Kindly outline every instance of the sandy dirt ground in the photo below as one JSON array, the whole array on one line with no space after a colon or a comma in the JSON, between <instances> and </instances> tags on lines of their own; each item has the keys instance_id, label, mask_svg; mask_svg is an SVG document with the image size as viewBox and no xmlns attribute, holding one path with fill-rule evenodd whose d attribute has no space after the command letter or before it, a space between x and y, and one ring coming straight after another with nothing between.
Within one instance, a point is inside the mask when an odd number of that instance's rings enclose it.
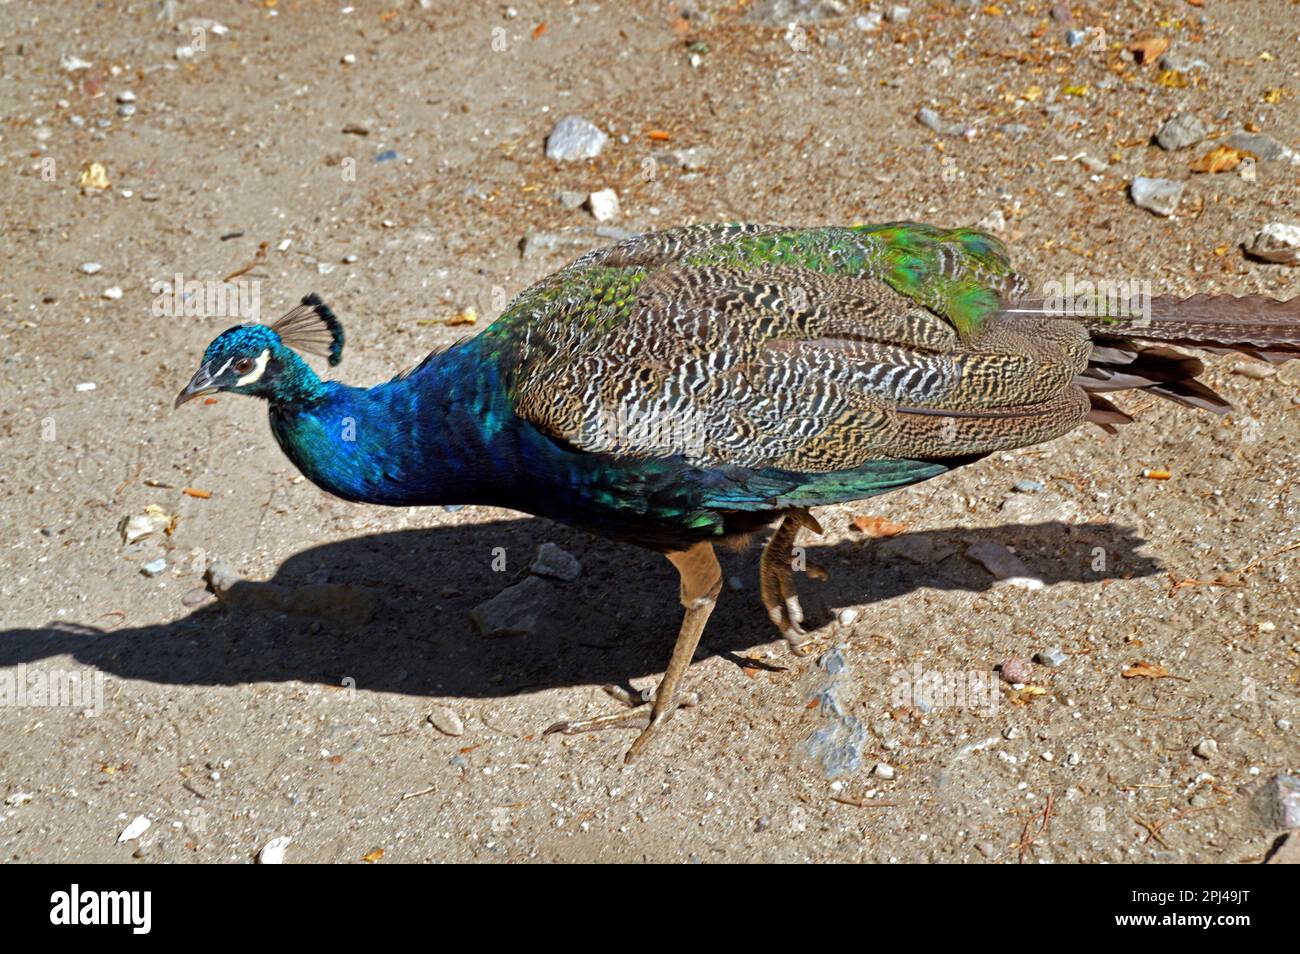
<instances>
[{"instance_id":1,"label":"sandy dirt ground","mask_svg":"<svg viewBox=\"0 0 1300 954\"><path fill-rule=\"evenodd\" d=\"M663 559L507 510L385 510L332 500L301 478L274 445L261 403L230 397L171 410L209 340L234 320L176 312L158 283L238 278L269 320L314 289L344 318L349 344L337 376L356 384L383 380L494 318L507 298L603 239L591 212L560 195L614 188L623 208L606 235L712 220L815 224L900 219L996 227L1031 279L1150 280L1154 291L1296 294L1300 271L1247 258L1242 247L1265 222L1298 220L1300 167L1286 156L1211 175L1188 167L1232 132L1255 131L1300 148L1300 5L1282 0L1085 3L911 4L910 13L877 23L880 4L772 4L340 1L44 3L0 1L0 174L4 260L0 273L0 528L0 675L77 673L102 689L101 705L0 705L0 857L10 861L247 862L272 838L289 837L288 862L631 861L1261 862L1279 834L1260 807L1269 778L1300 770L1300 585L1297 366L1261 378L1246 358L1216 358L1206 379L1237 405L1223 418L1143 398L1119 400L1139 420L1111 438L1093 427L882 498L819 512L827 535L808 541L804 604L844 670L790 655L760 609L755 550L723 557L728 582L689 678L703 702L680 713L641 764L621 764L629 733L542 737L550 722L610 709L604 683L654 684L679 620L675 576ZM529 635L484 638L468 613L521 578L544 542L559 544L583 564L577 580L554 582ZM216 559L244 578L338 596L291 612L226 605L204 592L203 570ZM899 694L919 672L984 686L1002 661L1059 650L1061 657L978 700ZM573 113L611 136L598 158L559 164L544 155L550 128ZM1177 213L1164 218L1134 205L1127 186L1139 174L1186 183ZM1174 112L1194 113L1208 138L1187 150L1163 151L1151 139ZM997 579L976 557L1011 550L1042 588ZM1173 61L1138 63L1128 44L1165 37ZM859 515L906 525L905 534L875 539L852 524ZM151 514L170 524L126 545L121 523ZM846 760L830 778L817 738ZM472 306L476 325L447 323ZM142 816L148 829L118 840Z\"/></svg>"}]
</instances>

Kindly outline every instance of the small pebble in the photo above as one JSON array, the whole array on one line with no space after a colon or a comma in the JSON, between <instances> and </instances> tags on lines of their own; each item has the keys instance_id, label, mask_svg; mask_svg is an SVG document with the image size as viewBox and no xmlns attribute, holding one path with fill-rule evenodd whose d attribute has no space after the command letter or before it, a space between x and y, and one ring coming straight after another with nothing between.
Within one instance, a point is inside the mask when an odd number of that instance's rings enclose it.
<instances>
[{"instance_id":1,"label":"small pebble","mask_svg":"<svg viewBox=\"0 0 1300 954\"><path fill-rule=\"evenodd\" d=\"M599 222L605 222L610 221L619 216L620 212L619 200L615 190L608 188L590 194L586 202L593 217Z\"/></svg>"},{"instance_id":2,"label":"small pebble","mask_svg":"<svg viewBox=\"0 0 1300 954\"><path fill-rule=\"evenodd\" d=\"M1285 158L1291 151L1279 141L1263 133L1257 133L1237 132L1227 137L1223 144L1239 150L1249 152L1261 161L1270 161Z\"/></svg>"},{"instance_id":3,"label":"small pebble","mask_svg":"<svg viewBox=\"0 0 1300 954\"><path fill-rule=\"evenodd\" d=\"M438 706L433 709L427 717L427 721L442 733L449 736L461 736L464 732L464 725L457 713L445 706Z\"/></svg>"},{"instance_id":4,"label":"small pebble","mask_svg":"<svg viewBox=\"0 0 1300 954\"><path fill-rule=\"evenodd\" d=\"M1170 151L1188 148L1202 141L1206 134L1206 129L1199 119L1188 113L1178 113L1167 120L1156 135L1157 144L1163 149Z\"/></svg>"},{"instance_id":5,"label":"small pebble","mask_svg":"<svg viewBox=\"0 0 1300 954\"><path fill-rule=\"evenodd\" d=\"M883 762L879 762L873 767L872 774L877 777L888 780L896 778L896 770L888 764Z\"/></svg>"},{"instance_id":6,"label":"small pebble","mask_svg":"<svg viewBox=\"0 0 1300 954\"><path fill-rule=\"evenodd\" d=\"M1193 748L1193 754L1200 758L1208 760L1213 758L1217 755L1218 749L1217 742L1213 739L1207 738L1198 742Z\"/></svg>"},{"instance_id":7,"label":"small pebble","mask_svg":"<svg viewBox=\"0 0 1300 954\"><path fill-rule=\"evenodd\" d=\"M1028 684L1032 678L1032 671L1030 663L1021 657L1009 657L1000 664L999 669L1000 677L1003 681L1014 684Z\"/></svg>"},{"instance_id":8,"label":"small pebble","mask_svg":"<svg viewBox=\"0 0 1300 954\"><path fill-rule=\"evenodd\" d=\"M575 581L582 573L581 563L570 553L552 542L547 542L540 545L530 569L530 573L539 576L552 578L567 582Z\"/></svg>"},{"instance_id":9,"label":"small pebble","mask_svg":"<svg viewBox=\"0 0 1300 954\"><path fill-rule=\"evenodd\" d=\"M98 273L103 267L101 263L97 262L85 262L80 267L82 272L88 275L92 275Z\"/></svg>"},{"instance_id":10,"label":"small pebble","mask_svg":"<svg viewBox=\"0 0 1300 954\"><path fill-rule=\"evenodd\" d=\"M561 190L557 196L559 203L563 208L572 210L580 208L587 203L588 194L579 191L569 190Z\"/></svg>"},{"instance_id":11,"label":"small pebble","mask_svg":"<svg viewBox=\"0 0 1300 954\"><path fill-rule=\"evenodd\" d=\"M186 592L181 600L182 604L188 608L194 608L210 601L216 597L205 587L195 587Z\"/></svg>"},{"instance_id":12,"label":"small pebble","mask_svg":"<svg viewBox=\"0 0 1300 954\"><path fill-rule=\"evenodd\" d=\"M75 390L78 392L88 392L96 389L96 382L81 382L75 385Z\"/></svg>"},{"instance_id":13,"label":"small pebble","mask_svg":"<svg viewBox=\"0 0 1300 954\"><path fill-rule=\"evenodd\" d=\"M1023 479L1017 481L1012 485L1016 491L1024 493L1039 493L1046 489L1044 484L1038 481Z\"/></svg>"},{"instance_id":14,"label":"small pebble","mask_svg":"<svg viewBox=\"0 0 1300 954\"><path fill-rule=\"evenodd\" d=\"M278 836L265 844L257 853L256 860L258 864L283 864L286 850L291 842L291 838L287 836Z\"/></svg>"},{"instance_id":15,"label":"small pebble","mask_svg":"<svg viewBox=\"0 0 1300 954\"><path fill-rule=\"evenodd\" d=\"M558 122L549 134L546 144L546 156L553 161L574 161L583 159L594 158L600 154L608 141L608 135L586 119L576 116L568 116Z\"/></svg>"},{"instance_id":16,"label":"small pebble","mask_svg":"<svg viewBox=\"0 0 1300 954\"><path fill-rule=\"evenodd\" d=\"M1252 362L1232 367L1232 373L1255 380L1263 380L1277 376L1277 366L1260 362Z\"/></svg>"},{"instance_id":17,"label":"small pebble","mask_svg":"<svg viewBox=\"0 0 1300 954\"><path fill-rule=\"evenodd\" d=\"M156 577L164 573L167 568L167 563L165 558L159 558L145 564L141 569L141 572L148 577Z\"/></svg>"},{"instance_id":18,"label":"small pebble","mask_svg":"<svg viewBox=\"0 0 1300 954\"><path fill-rule=\"evenodd\" d=\"M859 615L859 611L855 608L845 608L840 611L838 615L838 620L840 624L846 626L850 625L856 621Z\"/></svg>"},{"instance_id":19,"label":"small pebble","mask_svg":"<svg viewBox=\"0 0 1300 954\"><path fill-rule=\"evenodd\" d=\"M1266 225L1256 233L1247 250L1251 257L1272 263L1292 265L1300 265L1300 224L1274 222Z\"/></svg>"},{"instance_id":20,"label":"small pebble","mask_svg":"<svg viewBox=\"0 0 1300 954\"><path fill-rule=\"evenodd\" d=\"M151 820L142 815L137 817L126 826L117 838L119 844L133 840L141 836L152 825Z\"/></svg>"},{"instance_id":21,"label":"small pebble","mask_svg":"<svg viewBox=\"0 0 1300 954\"><path fill-rule=\"evenodd\" d=\"M1068 658L1067 654L1060 648L1054 647L1039 652L1033 657L1035 662L1046 667L1055 668L1064 664Z\"/></svg>"},{"instance_id":22,"label":"small pebble","mask_svg":"<svg viewBox=\"0 0 1300 954\"><path fill-rule=\"evenodd\" d=\"M102 297L109 300L117 300L123 298L123 290L117 286L106 288L102 293Z\"/></svg>"},{"instance_id":23,"label":"small pebble","mask_svg":"<svg viewBox=\"0 0 1300 954\"><path fill-rule=\"evenodd\" d=\"M1140 207L1163 217L1171 216L1176 210L1185 188L1185 183L1159 178L1137 177L1130 184L1130 195L1134 203Z\"/></svg>"}]
</instances>

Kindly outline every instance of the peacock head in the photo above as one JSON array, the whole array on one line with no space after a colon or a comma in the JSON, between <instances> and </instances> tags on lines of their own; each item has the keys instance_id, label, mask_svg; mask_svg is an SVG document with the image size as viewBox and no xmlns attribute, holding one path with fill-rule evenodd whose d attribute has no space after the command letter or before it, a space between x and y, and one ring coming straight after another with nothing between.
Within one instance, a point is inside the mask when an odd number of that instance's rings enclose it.
<instances>
[{"instance_id":1,"label":"peacock head","mask_svg":"<svg viewBox=\"0 0 1300 954\"><path fill-rule=\"evenodd\" d=\"M309 398L320 388L320 380L296 351L325 356L331 365L340 364L344 339L343 327L335 315L314 293L304 298L301 304L271 325L249 324L232 327L218 335L206 348L200 368L175 400L175 407L201 396L220 391L254 396L281 403Z\"/></svg>"}]
</instances>

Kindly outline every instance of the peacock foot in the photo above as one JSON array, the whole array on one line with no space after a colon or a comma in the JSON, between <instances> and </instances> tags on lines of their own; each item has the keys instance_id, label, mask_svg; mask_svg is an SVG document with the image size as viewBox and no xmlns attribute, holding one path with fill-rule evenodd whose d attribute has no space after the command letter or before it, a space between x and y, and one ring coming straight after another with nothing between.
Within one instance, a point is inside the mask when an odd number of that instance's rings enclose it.
<instances>
[{"instance_id":1,"label":"peacock foot","mask_svg":"<svg viewBox=\"0 0 1300 954\"><path fill-rule=\"evenodd\" d=\"M799 529L805 527L820 534L823 529L808 511L794 511L784 517L775 534L764 549L760 563L760 596L770 618L787 641L793 654L801 656L809 655L815 649L816 639L803 628L804 614L795 585L794 568L798 559L794 546Z\"/></svg>"},{"instance_id":2,"label":"peacock foot","mask_svg":"<svg viewBox=\"0 0 1300 954\"><path fill-rule=\"evenodd\" d=\"M683 551L664 554L679 572L681 600L685 613L668 665L652 699L647 699L645 694L632 695L624 691L610 692L632 707L631 711L606 715L584 720L555 723L544 734L559 732L568 734L614 727L640 727L641 732L626 753L625 763L633 762L678 708L699 704L698 696L681 691L682 681L697 649L702 632L715 604L722 582L721 570L711 544L702 541ZM649 701L648 710L639 707Z\"/></svg>"},{"instance_id":3,"label":"peacock foot","mask_svg":"<svg viewBox=\"0 0 1300 954\"><path fill-rule=\"evenodd\" d=\"M699 704L700 698L696 692L681 692L675 700L663 707L658 717L653 714L656 707L650 705L655 699L655 695L648 691L635 695L618 686L604 686L605 691L629 707L626 711L610 713L582 720L568 720L555 723L544 731L543 735L558 733L568 735L614 728L636 728L642 731L628 751L624 762L630 763L656 733L658 729L670 719L677 709L693 707Z\"/></svg>"}]
</instances>

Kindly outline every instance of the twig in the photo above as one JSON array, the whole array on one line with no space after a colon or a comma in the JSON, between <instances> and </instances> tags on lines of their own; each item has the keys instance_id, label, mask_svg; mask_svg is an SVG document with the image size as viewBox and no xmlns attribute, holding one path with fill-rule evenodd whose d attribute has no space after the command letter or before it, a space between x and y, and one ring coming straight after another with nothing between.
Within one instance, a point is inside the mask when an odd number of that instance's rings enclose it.
<instances>
[{"instance_id":1,"label":"twig","mask_svg":"<svg viewBox=\"0 0 1300 954\"><path fill-rule=\"evenodd\" d=\"M831 800L838 803L858 808L893 808L902 807L902 803L894 801L876 800L862 800L839 796L831 796Z\"/></svg>"},{"instance_id":2,"label":"twig","mask_svg":"<svg viewBox=\"0 0 1300 954\"><path fill-rule=\"evenodd\" d=\"M228 274L222 279L223 283L229 282L233 279L241 276L250 271L265 260L267 253L268 243L263 240L259 245L253 261L249 264Z\"/></svg>"},{"instance_id":3,"label":"twig","mask_svg":"<svg viewBox=\"0 0 1300 954\"><path fill-rule=\"evenodd\" d=\"M1054 798L1054 794L1049 791L1038 830L1032 836L1028 835L1029 826L1032 822L1032 816L1026 821L1019 844L1019 863L1023 864L1028 850L1046 830L1052 813Z\"/></svg>"},{"instance_id":4,"label":"twig","mask_svg":"<svg viewBox=\"0 0 1300 954\"><path fill-rule=\"evenodd\" d=\"M1131 816L1133 821L1148 831L1148 835L1142 844L1147 844L1153 839L1166 849L1171 850L1169 845L1160 837L1160 831L1167 825L1173 824L1194 813L1210 810L1216 806L1202 806L1182 809L1169 819L1151 822L1147 822L1135 816Z\"/></svg>"}]
</instances>

